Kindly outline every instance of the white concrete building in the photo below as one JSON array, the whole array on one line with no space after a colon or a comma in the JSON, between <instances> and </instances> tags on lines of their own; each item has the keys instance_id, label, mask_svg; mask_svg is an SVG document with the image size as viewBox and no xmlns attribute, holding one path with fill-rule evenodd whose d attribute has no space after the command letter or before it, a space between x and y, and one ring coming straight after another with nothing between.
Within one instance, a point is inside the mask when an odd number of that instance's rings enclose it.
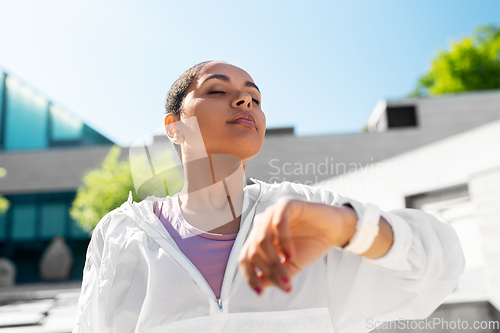
<instances>
[{"instance_id":1,"label":"white concrete building","mask_svg":"<svg viewBox=\"0 0 500 333\"><path fill-rule=\"evenodd\" d=\"M500 307L500 120L492 120L475 127L478 121L478 109L489 109L492 117L500 118L500 95L498 91L451 95L415 101L422 113L419 117L430 132L443 130L451 135L367 165L360 164L358 168L351 168L348 172L317 183L319 187L327 188L352 198L376 204L385 210L404 208L414 208L436 212L454 227L462 243L466 259L466 269L457 288L446 301L447 315L451 320L457 320L452 313L459 313L473 321L480 317L485 320L497 320ZM381 102L375 109L368 125L373 134L388 132L386 112L386 102ZM469 129L451 134L449 130L451 122L471 125ZM452 312L460 307L462 311Z\"/></svg>"},{"instance_id":2,"label":"white concrete building","mask_svg":"<svg viewBox=\"0 0 500 333\"><path fill-rule=\"evenodd\" d=\"M448 95L430 98L416 98L393 101L379 101L368 121L369 132L357 133L298 137L293 135L293 129L286 130L274 129L268 130L262 151L247 164L246 173L247 177L254 177L268 182L295 181L310 184L328 179L363 166L383 160L422 146L433 143L451 136L500 119L500 90Z\"/></svg>"}]
</instances>

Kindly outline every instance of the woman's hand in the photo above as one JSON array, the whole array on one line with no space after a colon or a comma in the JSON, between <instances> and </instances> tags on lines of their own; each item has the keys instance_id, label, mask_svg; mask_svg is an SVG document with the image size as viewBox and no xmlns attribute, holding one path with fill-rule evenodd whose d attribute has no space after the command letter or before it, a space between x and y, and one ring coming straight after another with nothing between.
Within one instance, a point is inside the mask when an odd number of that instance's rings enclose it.
<instances>
[{"instance_id":1,"label":"woman's hand","mask_svg":"<svg viewBox=\"0 0 500 333\"><path fill-rule=\"evenodd\" d=\"M345 246L355 232L357 217L356 213L351 208L342 206L335 206L287 198L280 201L256 216L253 229L242 249L239 259L239 264L243 274L250 286L259 294L268 286L275 285L287 292L291 290L291 277L324 256L333 246Z\"/></svg>"}]
</instances>

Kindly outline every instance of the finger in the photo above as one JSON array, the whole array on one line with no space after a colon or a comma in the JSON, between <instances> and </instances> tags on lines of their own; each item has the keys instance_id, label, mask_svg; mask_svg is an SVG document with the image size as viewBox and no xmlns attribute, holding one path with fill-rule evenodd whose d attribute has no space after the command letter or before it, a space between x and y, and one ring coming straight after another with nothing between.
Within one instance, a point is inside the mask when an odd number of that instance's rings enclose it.
<instances>
[{"instance_id":1,"label":"finger","mask_svg":"<svg viewBox=\"0 0 500 333\"><path fill-rule=\"evenodd\" d=\"M284 266L279 254L280 250L279 246L275 246L276 238L271 228L273 217L278 209L279 211L279 205L269 207L262 213L259 216L259 220L256 225L256 229L254 234L252 240L256 247L257 251L261 256L263 260L257 266L263 272L263 276L273 284L285 291L291 291L290 274L286 267Z\"/></svg>"},{"instance_id":2,"label":"finger","mask_svg":"<svg viewBox=\"0 0 500 333\"><path fill-rule=\"evenodd\" d=\"M284 265L278 253L276 248L273 244L273 236L271 232L269 232L264 239L258 242L258 248L257 248L262 259L263 262L255 263L263 273L265 277L277 286L283 290L287 292L291 290L291 277L288 271Z\"/></svg>"},{"instance_id":3,"label":"finger","mask_svg":"<svg viewBox=\"0 0 500 333\"><path fill-rule=\"evenodd\" d=\"M258 294L261 294L265 286L273 285L271 281L263 277L263 273L252 263L250 252L250 248L252 248L252 252L256 254L255 245L256 241L255 239L259 237L262 238L265 233L265 216L270 214L270 210L266 209L265 211L260 213L255 216L252 230L247 240L243 246L238 261L242 273L250 287Z\"/></svg>"},{"instance_id":4,"label":"finger","mask_svg":"<svg viewBox=\"0 0 500 333\"><path fill-rule=\"evenodd\" d=\"M255 268L248 259L247 252L245 252L241 257L240 255L239 265L243 275L251 288L260 296L264 288L264 284L262 280L258 276L256 272Z\"/></svg>"},{"instance_id":5,"label":"finger","mask_svg":"<svg viewBox=\"0 0 500 333\"><path fill-rule=\"evenodd\" d=\"M274 285L287 292L291 290L291 287L282 283L280 279L280 275L276 273L276 271L273 267L262 254L261 252L257 252L251 256L250 264L261 271L261 275L257 274L259 278L262 282L266 280L270 282L270 284L261 284L265 287Z\"/></svg>"},{"instance_id":6,"label":"finger","mask_svg":"<svg viewBox=\"0 0 500 333\"><path fill-rule=\"evenodd\" d=\"M244 247L246 250L245 256L249 267L254 270L250 272L250 268L246 267L246 275L247 281L253 288L254 284L250 280L250 276L252 276L256 269L261 270L256 275L260 281L262 287L275 285L286 291L290 290L291 285L286 285L290 280L288 272L285 268L280 272L276 273L276 269L273 270L265 253L269 253L270 259L275 262L271 265L276 265L276 262L281 263L280 257L278 255L277 248L272 245L273 243L270 226L275 207L271 206L261 213L256 216L253 229ZM265 251L261 249L261 245L264 244ZM242 266L245 264L242 260Z\"/></svg>"}]
</instances>

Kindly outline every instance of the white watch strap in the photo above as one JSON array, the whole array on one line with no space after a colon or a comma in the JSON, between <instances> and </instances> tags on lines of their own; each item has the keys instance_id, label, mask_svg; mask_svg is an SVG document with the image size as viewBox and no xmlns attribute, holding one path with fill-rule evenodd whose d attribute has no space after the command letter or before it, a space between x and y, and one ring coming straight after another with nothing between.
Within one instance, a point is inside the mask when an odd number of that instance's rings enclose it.
<instances>
[{"instance_id":1,"label":"white watch strap","mask_svg":"<svg viewBox=\"0 0 500 333\"><path fill-rule=\"evenodd\" d=\"M380 210L378 207L372 204L366 204L363 215L358 219L355 233L347 245L342 249L345 251L356 254L362 254L369 250L379 232Z\"/></svg>"}]
</instances>

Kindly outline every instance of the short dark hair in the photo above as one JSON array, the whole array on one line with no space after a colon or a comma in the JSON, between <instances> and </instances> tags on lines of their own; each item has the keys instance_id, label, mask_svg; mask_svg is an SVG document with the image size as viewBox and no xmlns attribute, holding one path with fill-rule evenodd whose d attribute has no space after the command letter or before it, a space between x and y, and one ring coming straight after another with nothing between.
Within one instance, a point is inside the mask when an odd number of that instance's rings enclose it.
<instances>
[{"instance_id":1,"label":"short dark hair","mask_svg":"<svg viewBox=\"0 0 500 333\"><path fill-rule=\"evenodd\" d=\"M214 61L204 61L190 68L183 73L172 85L167 94L165 106L166 114L171 114L178 115L182 114L182 104L186 96L187 91L190 86L197 76L200 71L209 63ZM173 144L174 148L179 159L182 164L182 152L179 144Z\"/></svg>"}]
</instances>

